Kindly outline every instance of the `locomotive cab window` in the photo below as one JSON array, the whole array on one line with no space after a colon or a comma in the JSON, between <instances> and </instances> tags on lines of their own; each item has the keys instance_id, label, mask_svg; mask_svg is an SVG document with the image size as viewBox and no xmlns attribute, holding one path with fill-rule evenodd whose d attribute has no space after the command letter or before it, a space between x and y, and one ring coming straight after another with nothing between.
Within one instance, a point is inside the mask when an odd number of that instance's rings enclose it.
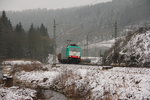
<instances>
[{"instance_id":1,"label":"locomotive cab window","mask_svg":"<svg viewBox=\"0 0 150 100\"><path fill-rule=\"evenodd\" d=\"M70 51L76 52L80 52L80 48L70 48Z\"/></svg>"}]
</instances>

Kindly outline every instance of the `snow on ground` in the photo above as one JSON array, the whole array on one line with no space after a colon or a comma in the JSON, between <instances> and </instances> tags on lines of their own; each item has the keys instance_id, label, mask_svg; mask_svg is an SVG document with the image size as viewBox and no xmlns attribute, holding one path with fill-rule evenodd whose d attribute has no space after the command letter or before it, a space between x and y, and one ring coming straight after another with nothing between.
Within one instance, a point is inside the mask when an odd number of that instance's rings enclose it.
<instances>
[{"instance_id":1,"label":"snow on ground","mask_svg":"<svg viewBox=\"0 0 150 100\"><path fill-rule=\"evenodd\" d=\"M102 64L102 58L100 57L89 57L90 60L91 58L91 64Z\"/></svg>"},{"instance_id":2,"label":"snow on ground","mask_svg":"<svg viewBox=\"0 0 150 100\"><path fill-rule=\"evenodd\" d=\"M114 99L126 99L135 100L150 99L150 81L147 79L150 79L149 75L132 73L125 73L121 71L122 72L110 71L97 71L97 73L94 71L93 71L88 74L88 80L90 80L89 85L94 88L90 91L92 91L92 97L96 99L97 98L103 98L105 94L106 93L107 93L112 97L114 97ZM131 69L127 69L125 70L129 70Z\"/></svg>"},{"instance_id":3,"label":"snow on ground","mask_svg":"<svg viewBox=\"0 0 150 100\"><path fill-rule=\"evenodd\" d=\"M149 59L150 55L150 30L148 31L147 31L144 33L142 33L134 34L130 40L127 44L127 45L124 46L121 51L120 54L125 54L129 59L130 55L135 56L139 64L139 65L143 65L145 63L150 61L150 57Z\"/></svg>"},{"instance_id":4,"label":"snow on ground","mask_svg":"<svg viewBox=\"0 0 150 100\"><path fill-rule=\"evenodd\" d=\"M23 72L17 73L15 75L16 82L17 81L21 83L24 83L30 85L30 87L35 88L38 86L39 86L43 87L48 88L52 85L54 80L58 78L56 77L59 77L61 73L62 72L54 71L37 71L27 72L21 71Z\"/></svg>"},{"instance_id":5,"label":"snow on ground","mask_svg":"<svg viewBox=\"0 0 150 100\"><path fill-rule=\"evenodd\" d=\"M82 60L90 60L90 64L100 64L98 65L102 64L102 57L81 57Z\"/></svg>"},{"instance_id":6,"label":"snow on ground","mask_svg":"<svg viewBox=\"0 0 150 100\"><path fill-rule=\"evenodd\" d=\"M38 61L34 61L22 60L8 60L1 63L4 65L27 65L36 64L40 64L42 63Z\"/></svg>"},{"instance_id":7,"label":"snow on ground","mask_svg":"<svg viewBox=\"0 0 150 100\"><path fill-rule=\"evenodd\" d=\"M61 84L61 88L63 84L63 87L66 88L66 89L71 86L75 86L75 93L79 94L80 92L80 96L85 96L89 100L95 100L106 99L106 97L108 97L114 100L120 99L123 100L127 100L125 99L132 100L149 100L150 98L150 69L144 68L125 68L117 67L107 70L102 70L102 66L96 66L78 65L60 64L56 65L61 67L57 68L53 68L49 71L41 71L25 72L21 72L16 74L16 78L21 82L24 83L28 83L43 87L52 87L60 84L58 82L62 83ZM67 75L67 78L63 78L61 79L58 77L62 77L62 75ZM57 91L62 92L60 87L58 90L56 89L60 86L58 86L55 88ZM65 95L67 95L71 92L64 92ZM57 80L57 84L55 84L54 80Z\"/></svg>"},{"instance_id":8,"label":"snow on ground","mask_svg":"<svg viewBox=\"0 0 150 100\"><path fill-rule=\"evenodd\" d=\"M50 54L48 56L48 62L49 64L53 64L53 59L54 55ZM56 57L56 63L59 63L57 56Z\"/></svg>"},{"instance_id":9,"label":"snow on ground","mask_svg":"<svg viewBox=\"0 0 150 100\"><path fill-rule=\"evenodd\" d=\"M30 71L43 70L47 70L46 66L45 69L40 61L36 61L24 60L5 60L7 61L3 61L2 64L2 70L3 76L8 77L13 77L13 76L16 72L25 71L29 72Z\"/></svg>"},{"instance_id":10,"label":"snow on ground","mask_svg":"<svg viewBox=\"0 0 150 100\"><path fill-rule=\"evenodd\" d=\"M1 87L0 90L0 100L33 100L33 98L36 98L36 91L31 89L25 88L21 88L14 86L9 88L5 87Z\"/></svg>"},{"instance_id":11,"label":"snow on ground","mask_svg":"<svg viewBox=\"0 0 150 100\"><path fill-rule=\"evenodd\" d=\"M135 100L150 99L150 69L142 68L121 68L119 67L108 70L102 70L102 68L97 66L84 66L80 65L81 67L76 66L78 65L69 65L67 68L68 72L70 69L74 75L74 77L72 77L68 78L66 86L68 86L71 84L76 84L77 88L80 89L84 87L85 88L85 92L90 90L91 92L91 96L92 100L98 100L102 98L105 98L106 95L114 99L114 100L119 99L126 99ZM80 78L76 78L79 76L80 76Z\"/></svg>"},{"instance_id":12,"label":"snow on ground","mask_svg":"<svg viewBox=\"0 0 150 100\"><path fill-rule=\"evenodd\" d=\"M122 72L128 74L128 73L132 73L135 74L133 73L138 74L148 74L149 76L150 72L150 69L148 68L138 68L130 67L131 68L126 67L128 68L124 67L119 68L121 67L115 67L112 69L109 70L111 71L118 72Z\"/></svg>"}]
</instances>

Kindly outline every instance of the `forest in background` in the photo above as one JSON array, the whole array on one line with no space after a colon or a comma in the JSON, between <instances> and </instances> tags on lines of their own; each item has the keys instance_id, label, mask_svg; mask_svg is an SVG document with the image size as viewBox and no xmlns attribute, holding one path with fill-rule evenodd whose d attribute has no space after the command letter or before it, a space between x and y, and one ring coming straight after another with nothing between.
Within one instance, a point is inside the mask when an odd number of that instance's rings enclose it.
<instances>
[{"instance_id":1,"label":"forest in background","mask_svg":"<svg viewBox=\"0 0 150 100\"><path fill-rule=\"evenodd\" d=\"M41 23L40 27L35 28L33 24L31 24L29 30L27 31L25 31L20 21L14 28L11 23L11 22L6 15L5 10L4 12L3 10L2 15L0 18L0 61L2 61L8 59L28 59L39 60L46 63L49 52L50 53L52 53L53 49L53 40L49 38L48 31L47 33L47 28L42 24Z\"/></svg>"},{"instance_id":2,"label":"forest in background","mask_svg":"<svg viewBox=\"0 0 150 100\"><path fill-rule=\"evenodd\" d=\"M112 39L114 32L114 24L116 20L118 23L118 31L121 31L125 27L129 25L139 24L140 23L144 23L150 20L150 0L112 0L112 2L102 3L99 4L80 7L69 8L65 9L50 10L46 9L38 9L19 11L8 11L7 14L10 19L11 19L12 23L13 27L14 26L21 21L22 25L23 25L25 30L28 30L32 22L36 27L42 23L48 28L49 35L52 36L53 32L53 22L54 18L56 19L57 27L56 26L56 31L58 38L58 44L60 45L65 44L68 39L76 42L81 42L86 39L86 35L89 34L89 39L91 42L107 40Z\"/></svg>"}]
</instances>

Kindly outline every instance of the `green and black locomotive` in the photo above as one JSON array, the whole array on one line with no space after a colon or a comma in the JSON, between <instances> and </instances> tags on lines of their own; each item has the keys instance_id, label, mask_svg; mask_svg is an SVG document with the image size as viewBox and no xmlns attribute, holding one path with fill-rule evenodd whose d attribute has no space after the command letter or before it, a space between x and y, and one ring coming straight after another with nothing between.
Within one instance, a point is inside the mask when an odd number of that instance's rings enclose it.
<instances>
[{"instance_id":1,"label":"green and black locomotive","mask_svg":"<svg viewBox=\"0 0 150 100\"><path fill-rule=\"evenodd\" d=\"M59 62L64 63L73 63L77 64L81 62L82 51L81 47L80 47L75 44L71 44L67 46L62 49L61 52L58 56L58 58Z\"/></svg>"}]
</instances>

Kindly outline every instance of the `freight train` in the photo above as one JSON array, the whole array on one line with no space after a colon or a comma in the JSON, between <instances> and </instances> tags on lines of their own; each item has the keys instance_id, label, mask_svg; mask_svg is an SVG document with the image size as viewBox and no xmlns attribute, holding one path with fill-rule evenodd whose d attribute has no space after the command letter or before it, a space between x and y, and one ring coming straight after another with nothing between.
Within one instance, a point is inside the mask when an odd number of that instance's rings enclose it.
<instances>
[{"instance_id":1,"label":"freight train","mask_svg":"<svg viewBox=\"0 0 150 100\"><path fill-rule=\"evenodd\" d=\"M60 63L72 63L77 64L81 62L82 51L81 47L80 47L75 44L71 44L63 48L62 49L60 54L59 52L58 59Z\"/></svg>"}]
</instances>

